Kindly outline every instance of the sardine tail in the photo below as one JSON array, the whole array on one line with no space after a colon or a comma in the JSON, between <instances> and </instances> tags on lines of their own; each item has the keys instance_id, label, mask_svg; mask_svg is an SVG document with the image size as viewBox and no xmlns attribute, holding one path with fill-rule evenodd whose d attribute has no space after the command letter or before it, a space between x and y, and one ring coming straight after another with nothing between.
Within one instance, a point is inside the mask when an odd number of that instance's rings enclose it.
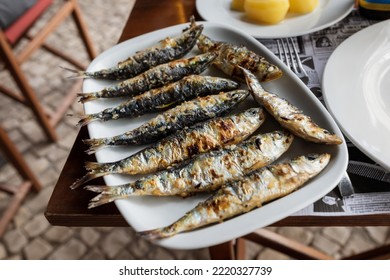
<instances>
[{"instance_id":1,"label":"sardine tail","mask_svg":"<svg viewBox=\"0 0 390 280\"><path fill-rule=\"evenodd\" d=\"M102 148L107 146L104 140L105 139L98 139L94 138L92 139L84 139L83 142L88 145L89 145L89 147L86 151L87 154L93 154L98 150Z\"/></svg>"},{"instance_id":2,"label":"sardine tail","mask_svg":"<svg viewBox=\"0 0 390 280\"><path fill-rule=\"evenodd\" d=\"M74 74L72 75L67 77L67 78L72 79L83 78L87 78L89 77L86 73L85 71L73 69L62 66L58 66L61 68L69 72L71 72Z\"/></svg>"},{"instance_id":3,"label":"sardine tail","mask_svg":"<svg viewBox=\"0 0 390 280\"><path fill-rule=\"evenodd\" d=\"M114 200L122 198L121 196L114 196L110 194L100 193L102 194L99 194L92 199L90 201L88 205L88 209L94 208L100 206L114 201Z\"/></svg>"},{"instance_id":4,"label":"sardine tail","mask_svg":"<svg viewBox=\"0 0 390 280\"><path fill-rule=\"evenodd\" d=\"M79 102L84 103L94 100L98 99L98 97L93 93L77 93L77 97L79 97Z\"/></svg>"},{"instance_id":5,"label":"sardine tail","mask_svg":"<svg viewBox=\"0 0 390 280\"><path fill-rule=\"evenodd\" d=\"M89 203L88 208L92 208L105 204L112 202L115 200L120 199L126 198L127 196L123 194L120 190L120 187L114 187L103 185L90 185L85 187L85 189L94 192L101 193L91 199Z\"/></svg>"},{"instance_id":6,"label":"sardine tail","mask_svg":"<svg viewBox=\"0 0 390 280\"><path fill-rule=\"evenodd\" d=\"M102 193L109 193L113 192L111 190L113 187L108 186L104 185L89 185L83 188L85 189L93 192ZM92 201L95 201L93 198Z\"/></svg>"},{"instance_id":7,"label":"sardine tail","mask_svg":"<svg viewBox=\"0 0 390 280\"><path fill-rule=\"evenodd\" d=\"M110 173L104 168L108 165L107 164L94 162L86 162L85 165L86 170L88 170L88 173L81 178L75 181L70 187L72 189L78 188L78 187L87 182L96 178L98 178L106 175Z\"/></svg>"},{"instance_id":8,"label":"sardine tail","mask_svg":"<svg viewBox=\"0 0 390 280\"><path fill-rule=\"evenodd\" d=\"M168 230L169 227L165 228L159 228L151 230L142 231L137 233L140 236L147 239L152 240L160 239L169 237L174 235L175 233L172 232Z\"/></svg>"},{"instance_id":9,"label":"sardine tail","mask_svg":"<svg viewBox=\"0 0 390 280\"><path fill-rule=\"evenodd\" d=\"M79 187L83 184L89 181L102 176L107 174L105 173L87 173L87 174L75 181L70 187L71 189L75 189Z\"/></svg>"},{"instance_id":10,"label":"sardine tail","mask_svg":"<svg viewBox=\"0 0 390 280\"><path fill-rule=\"evenodd\" d=\"M83 115L77 124L77 127L81 127L86 125L93 121L97 120L98 119L96 115L97 114L86 114L88 115Z\"/></svg>"}]
</instances>

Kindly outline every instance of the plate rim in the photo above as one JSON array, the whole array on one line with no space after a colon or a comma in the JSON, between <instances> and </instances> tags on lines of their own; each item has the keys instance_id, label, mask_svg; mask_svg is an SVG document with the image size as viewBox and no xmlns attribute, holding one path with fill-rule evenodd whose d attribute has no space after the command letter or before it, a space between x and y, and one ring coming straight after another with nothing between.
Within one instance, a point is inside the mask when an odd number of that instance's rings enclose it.
<instances>
[{"instance_id":1,"label":"plate rim","mask_svg":"<svg viewBox=\"0 0 390 280\"><path fill-rule=\"evenodd\" d=\"M241 30L245 32L258 39L272 39L279 38L294 37L301 36L324 29L340 21L346 17L354 8L354 1L348 0L319 0L322 1L346 1L345 5L349 1L351 2L350 7L337 17L330 21L324 24L318 26L316 25L312 28L304 30L292 32L283 32L270 35L265 35L261 33L260 28L271 28L277 25L272 25L266 26L247 23L247 24L259 27L259 31L255 32L251 32L246 27L240 27ZM230 25L224 21L230 18L228 17L223 17L224 20L215 19L217 17L208 16L207 12L204 12L209 8L210 2L212 7L214 7L215 3L224 1L225 2L230 0L212 0L214 1L206 0L196 0L196 9L200 16L205 20L217 23ZM232 19L235 17L231 17Z\"/></svg>"},{"instance_id":2,"label":"plate rim","mask_svg":"<svg viewBox=\"0 0 390 280\"><path fill-rule=\"evenodd\" d=\"M156 244L167 248L176 249L196 249L210 246L230 240L235 237L227 234L218 238L218 242L205 240L196 244L185 244L181 241L183 235L192 234L190 233L183 233L173 237L165 239L153 241ZM285 73L293 73L285 65L280 62L274 54L254 38L244 33L239 30L222 24L200 21L205 27L205 32L209 28L214 28L226 30L232 32L236 35L244 38L260 48L265 56L272 57L271 62L277 62ZM303 87L307 94L307 98L314 102L320 107L325 119L331 123L335 130L334 132L342 137L341 131L339 129L337 124L331 115L325 109L322 104L308 88L303 83L298 77L292 75L288 77L294 80L299 87ZM188 26L188 22L178 25L172 26L141 35L137 37L127 40L109 49L101 54L103 55L117 50L118 46L124 46L130 44L136 40L141 40L147 37L165 32L176 32L184 27ZM282 202L292 200L296 197L298 192L296 192L279 199L258 209L255 209L241 216L246 215L246 219L251 220L248 217L256 216L256 211L260 209L272 209L275 207L284 207L288 206ZM275 222L295 212L308 205L307 202L301 201L292 207L290 206L288 213L279 212L272 217L268 217L268 224ZM337 164L340 169L346 170L348 157L347 149L344 140L344 143L335 148L338 152L339 158ZM341 171L334 177L332 177L333 182L330 182L328 187L321 189L321 192L316 192L316 198L312 198L313 202L321 197L335 187L342 175ZM114 202L123 216L130 226L134 227L123 212L125 209L126 200L118 200ZM263 221L263 224L256 223L251 229L252 231L257 228L266 226ZM238 229L238 234L234 234L237 237L249 232L246 230ZM91 64L88 68L91 70L98 60L100 56L98 56ZM220 224L229 224L235 219L232 219ZM197 231L208 230L213 227L201 229ZM87 128L90 129L90 124Z\"/></svg>"},{"instance_id":3,"label":"plate rim","mask_svg":"<svg viewBox=\"0 0 390 280\"><path fill-rule=\"evenodd\" d=\"M357 139L355 136L356 132L352 129L345 124L345 116L340 116L338 112L334 109L333 104L333 100L330 95L336 94L332 91L328 90L329 81L332 71L333 67L340 67L340 63L335 63L336 60L335 57L340 55L340 52L344 54L343 58L352 56L350 52L343 50L346 46L351 44L355 41L360 41L360 37L370 35L376 34L376 30L381 28L384 25L390 25L390 20L386 20L371 25L353 34L341 43L337 47L332 53L327 62L324 69L322 82L323 94L324 100L329 112L330 112L335 120L342 131L353 144L367 156L386 169L390 172L390 155L387 157L387 161L380 157L381 153L370 151L368 146L363 144L361 140ZM368 141L369 143L372 143L372 141ZM345 66L345 63L341 64ZM367 40L370 42L372 40ZM355 69L353 67L353 72ZM366 134L373 133L371 132ZM390 129L389 134L390 136Z\"/></svg>"}]
</instances>

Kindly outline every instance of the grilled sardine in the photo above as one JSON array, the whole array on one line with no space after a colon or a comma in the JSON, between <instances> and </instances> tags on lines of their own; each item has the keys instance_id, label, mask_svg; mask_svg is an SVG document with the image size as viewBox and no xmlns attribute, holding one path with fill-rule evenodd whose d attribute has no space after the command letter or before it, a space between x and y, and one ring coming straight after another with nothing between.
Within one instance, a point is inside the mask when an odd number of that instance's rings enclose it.
<instances>
[{"instance_id":1,"label":"grilled sardine","mask_svg":"<svg viewBox=\"0 0 390 280\"><path fill-rule=\"evenodd\" d=\"M173 236L178 233L188 231L211 224L221 222L225 220L250 211L266 203L286 195L294 191L300 187L323 170L331 159L329 154L301 156L288 162L262 168L251 173L242 179L223 186L212 196L203 202L199 203L196 207L185 214L181 219L166 227L145 231L138 234L149 239L159 239Z\"/></svg>"},{"instance_id":2,"label":"grilled sardine","mask_svg":"<svg viewBox=\"0 0 390 280\"><path fill-rule=\"evenodd\" d=\"M74 77L101 79L116 80L128 79L140 74L158 65L181 58L193 48L199 36L203 30L203 25L198 25L190 28L183 32L179 36L172 38L168 37L160 41L158 45L137 52L132 56L123 61L119 62L117 66L92 72L82 71L75 70L63 67L65 69L74 73Z\"/></svg>"},{"instance_id":3,"label":"grilled sardine","mask_svg":"<svg viewBox=\"0 0 390 280\"><path fill-rule=\"evenodd\" d=\"M244 46L237 46L227 42L214 41L202 33L199 37L197 44L198 48L204 53L211 52L218 52L218 57L211 63L217 68L226 74L240 81L244 82L245 78L241 70L237 66L243 67L252 71L260 81L264 82L276 79L282 76L282 71L275 65L271 63L265 58L251 51ZM196 26L196 22L192 21L191 27Z\"/></svg>"},{"instance_id":4,"label":"grilled sardine","mask_svg":"<svg viewBox=\"0 0 390 280\"><path fill-rule=\"evenodd\" d=\"M342 140L338 135L333 134L314 123L310 117L306 115L299 109L284 99L276 95L276 94L265 91L258 80L255 75L246 69L241 68L245 75L248 86L250 89L254 98L276 119L279 124L290 131L297 136L311 142L327 144L341 144Z\"/></svg>"},{"instance_id":5,"label":"grilled sardine","mask_svg":"<svg viewBox=\"0 0 390 280\"><path fill-rule=\"evenodd\" d=\"M139 95L133 97L119 105L111 108L108 108L98 113L88 114L81 119L78 125L85 125L92 121L97 120L105 121L126 118L134 118L149 113L164 111L175 106L176 105L194 98L198 96L203 96L207 94L215 94L221 91L230 91L238 88L239 84L231 80L217 77L194 75L190 75L178 81L159 88L150 90Z\"/></svg>"},{"instance_id":6,"label":"grilled sardine","mask_svg":"<svg viewBox=\"0 0 390 280\"><path fill-rule=\"evenodd\" d=\"M151 89L157 88L162 86L179 80L186 76L194 74L201 74L216 57L218 54L211 52L207 53L189 58L185 58L177 60L164 64L159 65L146 71L139 75L121 82L119 84L109 87L107 87L99 91L86 93L79 93L80 102L85 102L96 99L101 98L128 97L133 97Z\"/></svg>"},{"instance_id":7,"label":"grilled sardine","mask_svg":"<svg viewBox=\"0 0 390 280\"><path fill-rule=\"evenodd\" d=\"M90 171L83 177L75 182L71 187L73 189L90 180L99 177L110 174L120 173L125 174L143 174L150 173L161 170L190 158L196 155L220 148L229 145L237 143L245 139L255 132L264 121L265 115L262 108L252 108L245 111L229 116L212 119L210 120L179 131L144 149L126 158L116 162L106 163L102 163L86 162L86 169Z\"/></svg>"},{"instance_id":8,"label":"grilled sardine","mask_svg":"<svg viewBox=\"0 0 390 280\"><path fill-rule=\"evenodd\" d=\"M147 195L158 196L173 196L175 195L185 197L200 192L208 192L216 190L222 185L226 183L237 179L248 173L271 163L281 156L290 146L293 140L292 133L276 131L271 133L256 135L241 143L195 157L190 162L150 175L128 184L117 186L87 186L86 189L102 193L90 201L89 208L95 207L119 199L127 198L133 196L143 196Z\"/></svg>"},{"instance_id":9,"label":"grilled sardine","mask_svg":"<svg viewBox=\"0 0 390 280\"><path fill-rule=\"evenodd\" d=\"M95 139L90 139L82 140L91 147L87 152L90 154L95 152L99 148L110 146L127 145L133 145L148 144L164 138L173 132L206 120L226 114L232 110L249 95L249 91L245 90L238 90L229 92L222 92L217 95L213 95L197 98L179 105L159 115L137 128L119 135L111 137Z\"/></svg>"}]
</instances>

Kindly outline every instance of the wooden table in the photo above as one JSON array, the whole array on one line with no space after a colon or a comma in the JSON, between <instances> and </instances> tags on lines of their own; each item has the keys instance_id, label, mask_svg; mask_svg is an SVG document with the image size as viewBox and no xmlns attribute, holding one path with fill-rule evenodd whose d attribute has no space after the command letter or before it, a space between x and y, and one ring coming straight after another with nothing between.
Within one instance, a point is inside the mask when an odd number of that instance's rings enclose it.
<instances>
[{"instance_id":1,"label":"wooden table","mask_svg":"<svg viewBox=\"0 0 390 280\"><path fill-rule=\"evenodd\" d=\"M55 187L45 213L46 218L52 225L63 226L108 226L112 227L119 226L127 227L128 225L113 203L91 209L87 209L86 205L95 194L82 189L70 190L69 187L76 179L82 177L85 173L84 162L89 161L97 161L93 156L89 156L85 153L86 147L81 140L89 137L86 127L82 127L79 132L77 137ZM137 0L135 5L121 35L119 42L135 37L142 34L166 27L182 23L188 22L191 15L195 15L197 19L201 19L196 11L194 0ZM309 226L386 226L390 225L390 214L382 214L380 215L372 215L341 217L298 216L298 217L290 216L273 224L272 226L294 227ZM227 256L231 257L233 241L229 243L214 247L210 252L213 257L221 259ZM261 236L271 242L277 236ZM96 180L96 184L104 183L101 178L100 181ZM354 180L353 175L351 179Z\"/></svg>"}]
</instances>

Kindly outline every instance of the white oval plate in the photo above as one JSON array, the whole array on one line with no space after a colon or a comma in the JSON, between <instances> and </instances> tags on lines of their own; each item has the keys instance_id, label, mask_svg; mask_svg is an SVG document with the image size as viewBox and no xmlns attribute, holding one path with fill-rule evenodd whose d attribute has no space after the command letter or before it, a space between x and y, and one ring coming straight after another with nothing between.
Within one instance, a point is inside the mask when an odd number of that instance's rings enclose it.
<instances>
[{"instance_id":1,"label":"white oval plate","mask_svg":"<svg viewBox=\"0 0 390 280\"><path fill-rule=\"evenodd\" d=\"M190 249L206 247L233 239L275 222L307 206L320 198L337 185L347 165L347 152L346 145L332 146L312 144L296 139L290 149L280 160L284 160L302 154L328 152L333 156L328 166L321 174L294 193L248 213L221 223L190 232L179 234L171 238L155 241L158 245L178 249ZM322 126L343 137L335 122L323 106L301 81L288 69L268 50L251 36L243 34L240 31L209 22L201 22L204 26L204 33L214 39L228 41L238 45L244 45L256 52L263 55L276 64L284 71L283 77L276 81L264 84L265 88L275 92L284 97L303 110ZM129 199L119 200L115 202L120 212L131 226L137 231L147 230L168 225L176 220L208 195L198 195L185 199L174 197L134 197ZM88 72L106 67L114 66L116 62L125 59L136 51L153 45L164 37L178 35L187 24L183 24L160 30L140 36L117 45L98 56L88 67ZM116 135L140 125L152 115L148 115L141 118L103 122L93 122L88 125L89 132L91 137L102 137ZM119 160L138 151L142 147L112 147L98 151L96 155L99 162L109 162ZM96 112L119 103L119 100L106 100L95 100L85 104L86 113ZM104 178L106 183L110 185L117 185L132 181L135 177L120 175L109 175ZM83 91L88 92L101 89L110 83L89 79L84 82ZM260 132L272 131L281 128L269 117L265 124L260 128ZM240 105L239 110L249 106L256 106L252 98L248 98L245 103ZM218 71L211 69L203 73L210 75L222 75ZM196 46L188 56L200 54Z\"/></svg>"},{"instance_id":2,"label":"white oval plate","mask_svg":"<svg viewBox=\"0 0 390 280\"><path fill-rule=\"evenodd\" d=\"M345 134L357 147L382 166L390 171L390 151L389 147L390 139L390 21L388 20L363 29L350 37L337 47L330 57L324 70L323 83L323 93L327 107L335 118Z\"/></svg>"},{"instance_id":3,"label":"white oval plate","mask_svg":"<svg viewBox=\"0 0 390 280\"><path fill-rule=\"evenodd\" d=\"M320 30L330 26L341 20L349 14L353 8L354 4L354 0L320 0L317 8L311 13L303 15L296 15L288 14L286 18L278 24L273 25L259 24L252 23L246 19L243 12L234 11L230 9L231 0L197 0L196 3L197 10L202 18L208 21L232 26L257 38L277 38L299 36Z\"/></svg>"}]
</instances>

